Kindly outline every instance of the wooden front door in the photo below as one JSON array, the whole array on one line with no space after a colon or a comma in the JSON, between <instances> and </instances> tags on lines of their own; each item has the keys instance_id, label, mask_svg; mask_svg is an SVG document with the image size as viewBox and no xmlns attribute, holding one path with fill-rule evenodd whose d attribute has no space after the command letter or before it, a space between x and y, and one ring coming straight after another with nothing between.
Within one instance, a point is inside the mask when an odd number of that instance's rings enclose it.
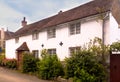
<instances>
[{"instance_id":1,"label":"wooden front door","mask_svg":"<svg viewBox=\"0 0 120 82\"><path fill-rule=\"evenodd\" d=\"M21 68L23 55L23 51L18 51L17 54L17 60L18 68L20 71Z\"/></svg>"},{"instance_id":2,"label":"wooden front door","mask_svg":"<svg viewBox=\"0 0 120 82\"><path fill-rule=\"evenodd\" d=\"M110 82L120 82L120 54L112 54L110 57Z\"/></svg>"}]
</instances>

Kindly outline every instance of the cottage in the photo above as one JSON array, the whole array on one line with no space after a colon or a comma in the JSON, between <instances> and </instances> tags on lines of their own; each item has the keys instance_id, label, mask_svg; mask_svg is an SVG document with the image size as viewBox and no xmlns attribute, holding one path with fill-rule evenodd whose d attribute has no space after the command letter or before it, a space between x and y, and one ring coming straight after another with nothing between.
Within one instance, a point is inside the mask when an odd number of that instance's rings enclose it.
<instances>
[{"instance_id":1,"label":"cottage","mask_svg":"<svg viewBox=\"0 0 120 82\"><path fill-rule=\"evenodd\" d=\"M51 54L57 54L60 59L61 60L62 60L66 57L69 57L72 51L74 51L78 49L88 42L92 39L96 37L98 37L102 39L104 44L110 44L113 42L120 40L120 26L119 28L120 20L120 16L117 14L120 13L119 0L94 0L82 5L64 12L62 11L55 15L39 21L33 23L28 25L26 19L24 18L22 22L22 28L15 32L14 36L10 38L7 39L6 44L6 58L17 58L18 56L18 52L21 51L28 51L33 52L35 57L40 57L41 53L39 52L44 49L48 49L48 52Z\"/></svg>"},{"instance_id":2,"label":"cottage","mask_svg":"<svg viewBox=\"0 0 120 82\"><path fill-rule=\"evenodd\" d=\"M2 48L3 50L5 48L5 44L6 38L10 38L13 37L14 33L15 32L11 32L7 30L6 32L3 27L2 29L1 27L0 32L0 52Z\"/></svg>"}]
</instances>

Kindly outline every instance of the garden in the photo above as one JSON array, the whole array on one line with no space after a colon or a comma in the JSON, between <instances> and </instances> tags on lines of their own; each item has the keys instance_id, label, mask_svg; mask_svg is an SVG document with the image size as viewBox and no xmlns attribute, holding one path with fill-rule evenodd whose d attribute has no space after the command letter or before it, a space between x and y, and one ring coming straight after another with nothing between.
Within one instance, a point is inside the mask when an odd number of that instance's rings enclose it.
<instances>
[{"instance_id":1,"label":"garden","mask_svg":"<svg viewBox=\"0 0 120 82\"><path fill-rule=\"evenodd\" d=\"M51 54L53 55L48 54L46 49L41 51L41 58L39 59L34 58L34 56L30 53L25 53L23 54L23 58L21 68L19 71L23 73L30 74L34 75L40 78L40 79L51 80L55 81L56 82L61 82L61 80L63 80L69 82L107 82L107 81L109 78L109 62L106 61L109 60L110 52L111 48L113 50L120 50L120 43L118 42L116 42L111 45L103 45L102 40L99 38L95 38L94 40L90 40L90 42L88 43L82 48L73 53L69 58L65 58L65 60L64 61L60 61L56 54ZM5 59L5 57L4 55L0 55L0 66L2 66L11 69L17 70L17 60L15 59Z\"/></svg>"}]
</instances>

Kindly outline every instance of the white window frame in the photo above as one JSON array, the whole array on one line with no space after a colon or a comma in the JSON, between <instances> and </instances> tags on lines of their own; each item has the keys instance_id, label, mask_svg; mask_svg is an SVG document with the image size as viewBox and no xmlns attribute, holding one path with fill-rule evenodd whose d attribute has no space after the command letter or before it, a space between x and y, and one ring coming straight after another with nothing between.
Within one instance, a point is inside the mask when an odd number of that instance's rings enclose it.
<instances>
[{"instance_id":1,"label":"white window frame","mask_svg":"<svg viewBox=\"0 0 120 82\"><path fill-rule=\"evenodd\" d=\"M50 28L52 29L48 29L47 32L47 38L49 39L57 37L56 36L56 28Z\"/></svg>"},{"instance_id":2,"label":"white window frame","mask_svg":"<svg viewBox=\"0 0 120 82\"><path fill-rule=\"evenodd\" d=\"M16 38L15 39L15 43L19 43L19 37L18 37Z\"/></svg>"},{"instance_id":3,"label":"white window frame","mask_svg":"<svg viewBox=\"0 0 120 82\"><path fill-rule=\"evenodd\" d=\"M81 28L81 23L79 22L74 22L76 23L71 23L69 26L69 31L70 35L80 34Z\"/></svg>"},{"instance_id":4,"label":"white window frame","mask_svg":"<svg viewBox=\"0 0 120 82\"><path fill-rule=\"evenodd\" d=\"M39 50L32 50L32 53L35 58L39 58Z\"/></svg>"},{"instance_id":5,"label":"white window frame","mask_svg":"<svg viewBox=\"0 0 120 82\"><path fill-rule=\"evenodd\" d=\"M77 47L69 47L69 52L70 56L74 53L76 53L82 48L79 46L75 46Z\"/></svg>"},{"instance_id":6,"label":"white window frame","mask_svg":"<svg viewBox=\"0 0 120 82\"><path fill-rule=\"evenodd\" d=\"M39 38L39 33L33 33L32 36L32 40L38 40Z\"/></svg>"},{"instance_id":7,"label":"white window frame","mask_svg":"<svg viewBox=\"0 0 120 82\"><path fill-rule=\"evenodd\" d=\"M52 48L54 49L49 49L47 50L48 54L52 55L55 54L56 54L56 48Z\"/></svg>"}]
</instances>

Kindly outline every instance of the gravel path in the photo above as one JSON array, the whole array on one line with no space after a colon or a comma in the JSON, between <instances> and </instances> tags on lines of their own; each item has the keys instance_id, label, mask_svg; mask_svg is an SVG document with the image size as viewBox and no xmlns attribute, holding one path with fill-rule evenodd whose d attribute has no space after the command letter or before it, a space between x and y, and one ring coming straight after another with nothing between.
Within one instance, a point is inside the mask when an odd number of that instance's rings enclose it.
<instances>
[{"instance_id":1,"label":"gravel path","mask_svg":"<svg viewBox=\"0 0 120 82\"><path fill-rule=\"evenodd\" d=\"M23 74L13 70L10 70L0 67L0 82L51 82L49 81L41 80L34 76Z\"/></svg>"}]
</instances>

